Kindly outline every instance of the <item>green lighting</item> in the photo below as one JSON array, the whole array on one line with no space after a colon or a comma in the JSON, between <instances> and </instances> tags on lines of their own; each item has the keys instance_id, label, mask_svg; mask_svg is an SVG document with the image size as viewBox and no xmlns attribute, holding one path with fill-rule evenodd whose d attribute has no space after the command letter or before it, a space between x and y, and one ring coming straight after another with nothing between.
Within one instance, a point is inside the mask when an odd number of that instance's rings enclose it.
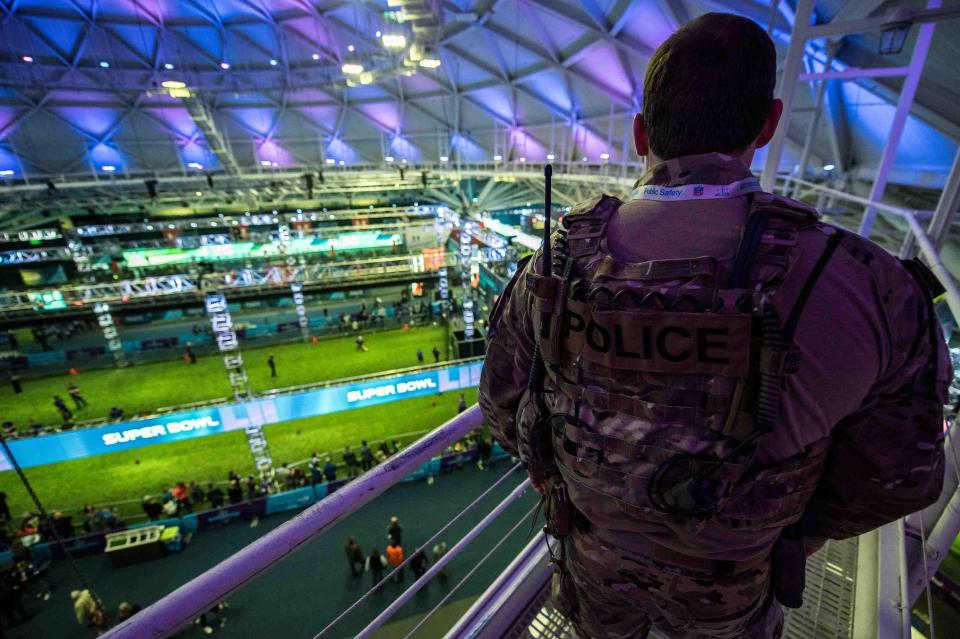
<instances>
[{"instance_id":1,"label":"green lighting","mask_svg":"<svg viewBox=\"0 0 960 639\"><path fill-rule=\"evenodd\" d=\"M123 256L128 267L134 268L163 266L189 263L240 260L251 258L264 258L282 256L279 243L275 242L264 243L242 242L229 244L204 246L192 249L163 248L159 249L135 249L123 251ZM333 251L344 252L377 249L389 249L396 245L403 245L403 237L398 234L384 234L373 231L344 233L334 238L299 238L291 240L287 253L296 255L321 253Z\"/></svg>"}]
</instances>

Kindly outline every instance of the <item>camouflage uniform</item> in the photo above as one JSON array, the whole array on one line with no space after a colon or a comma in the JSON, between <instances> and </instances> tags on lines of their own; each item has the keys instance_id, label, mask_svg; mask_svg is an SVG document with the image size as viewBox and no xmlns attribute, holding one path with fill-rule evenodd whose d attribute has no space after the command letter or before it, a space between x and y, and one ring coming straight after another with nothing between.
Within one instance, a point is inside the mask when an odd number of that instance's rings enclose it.
<instances>
[{"instance_id":1,"label":"camouflage uniform","mask_svg":"<svg viewBox=\"0 0 960 639\"><path fill-rule=\"evenodd\" d=\"M562 478L578 513L578 525L566 543L566 562L573 584L563 605L583 634L593 637L645 637L652 623L669 637L779 637L782 616L771 587L771 553L784 528L803 519L808 555L827 539L852 537L928 505L938 497L943 477L942 410L951 369L944 342L931 310L925 268L903 264L875 244L820 222L812 208L761 192L741 197L676 202L601 198L575 208L565 219L572 272L553 290L539 277L538 255L518 273L494 310L479 402L497 440L528 463L528 472L543 478L535 448L545 444L529 434L540 410L552 416L544 456ZM752 298L790 325L790 353L764 352L749 365L772 375L781 389L772 427L746 455L734 456L720 474L730 481L717 494L717 512L687 516L662 511L651 487L664 466L684 455L712 459L732 455L750 417L738 390L745 374L725 365L706 366L714 341L696 344L697 374L684 374L681 364L661 363L657 373L634 366L642 329L629 310L584 299L582 291L639 287L661 305L716 299L722 283L729 281L748 216L764 210L771 214L739 298L719 299L717 316ZM641 186L726 185L751 178L748 168L721 153L673 159L655 166L637 183ZM542 408L526 389L542 313L557 313L539 347L548 365ZM743 326L747 341L752 329L727 317L728 326ZM658 334L657 348L677 345ZM652 342L644 325L643 343Z\"/></svg>"}]
</instances>

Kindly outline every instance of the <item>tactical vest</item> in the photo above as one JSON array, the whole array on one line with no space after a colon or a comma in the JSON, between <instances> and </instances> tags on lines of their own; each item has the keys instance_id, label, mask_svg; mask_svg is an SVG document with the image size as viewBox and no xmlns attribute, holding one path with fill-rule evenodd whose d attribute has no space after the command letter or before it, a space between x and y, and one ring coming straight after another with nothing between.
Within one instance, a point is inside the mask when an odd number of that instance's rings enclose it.
<instances>
[{"instance_id":1,"label":"tactical vest","mask_svg":"<svg viewBox=\"0 0 960 639\"><path fill-rule=\"evenodd\" d=\"M690 532L710 523L742 530L782 527L798 520L819 478L830 439L826 438L797 451L796 456L771 468L756 468L753 463L760 438L776 435L780 394L786 380L801 364L791 340L803 302L843 234L831 236L819 260L793 308L780 309L777 291L788 276L800 232L816 223L816 212L799 203L765 193L750 194L747 222L733 268L712 257L621 263L606 252L603 240L607 223L622 202L606 195L584 210L567 215L553 241L558 258L551 277L528 272L526 284L534 299L532 316L550 316L536 339L547 370L543 397L526 397L518 415L521 455L532 473L548 474L551 464L561 473L578 508L603 528L604 520L679 525Z\"/></svg>"}]
</instances>

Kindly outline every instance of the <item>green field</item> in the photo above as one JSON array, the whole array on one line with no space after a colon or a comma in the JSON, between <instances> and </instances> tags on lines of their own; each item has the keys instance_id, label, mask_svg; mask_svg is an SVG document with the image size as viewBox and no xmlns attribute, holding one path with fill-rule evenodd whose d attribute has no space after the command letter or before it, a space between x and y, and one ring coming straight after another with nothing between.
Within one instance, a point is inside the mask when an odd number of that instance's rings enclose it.
<instances>
[{"instance_id":1,"label":"green field","mask_svg":"<svg viewBox=\"0 0 960 639\"><path fill-rule=\"evenodd\" d=\"M89 503L102 504L141 498L147 494L158 495L178 481L203 482L225 480L230 469L242 475L253 473L252 459L242 432L236 431L197 439L164 444L28 469L26 473L47 509L73 509ZM312 452L332 451L338 464L344 445L358 446L362 438L372 443L402 434L429 430L456 415L458 393L447 393L266 426L265 432L275 464L298 461L309 457ZM15 472L0 473L0 489L8 495L11 512L15 514L34 509ZM138 503L121 506L121 513L125 515L142 513ZM469 404L476 400L476 389L465 392ZM399 439L405 444L420 436L409 435Z\"/></svg>"},{"instance_id":2,"label":"green field","mask_svg":"<svg viewBox=\"0 0 960 639\"><path fill-rule=\"evenodd\" d=\"M59 414L52 404L52 395L59 394L73 411L73 403L66 390L69 383L76 383L90 406L74 413L74 421L106 417L112 405L124 409L128 418L160 408L230 396L232 394L220 355L200 356L197 364L192 365L181 359L140 365L125 369L107 369L83 371L74 376L68 374L32 379L23 379L23 393L15 396L9 384L0 385L0 421L10 420L19 428L25 428L30 417L45 425L60 424ZM357 353L352 336L326 339L316 344L293 343L244 350L243 355L254 392L416 366L416 348L422 348L427 362L434 361L430 352L435 344L444 353L445 327L414 327L407 332L399 329L364 334L369 352ZM266 361L270 354L274 355L279 376L272 380Z\"/></svg>"}]
</instances>

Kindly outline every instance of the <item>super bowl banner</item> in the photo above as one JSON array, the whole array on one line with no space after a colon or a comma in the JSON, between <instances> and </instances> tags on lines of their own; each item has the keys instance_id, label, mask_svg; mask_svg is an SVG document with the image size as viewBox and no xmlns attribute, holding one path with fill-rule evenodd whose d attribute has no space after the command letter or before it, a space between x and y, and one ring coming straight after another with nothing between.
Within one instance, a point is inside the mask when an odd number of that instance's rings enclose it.
<instances>
[{"instance_id":1,"label":"super bowl banner","mask_svg":"<svg viewBox=\"0 0 960 639\"><path fill-rule=\"evenodd\" d=\"M469 363L400 376L332 386L298 393L261 397L249 402L240 402L140 419L56 434L14 440L8 444L22 467L31 467L218 434L247 428L251 423L272 424L412 398L478 386L482 361ZM5 456L0 456L0 470L8 470L13 467Z\"/></svg>"}]
</instances>

